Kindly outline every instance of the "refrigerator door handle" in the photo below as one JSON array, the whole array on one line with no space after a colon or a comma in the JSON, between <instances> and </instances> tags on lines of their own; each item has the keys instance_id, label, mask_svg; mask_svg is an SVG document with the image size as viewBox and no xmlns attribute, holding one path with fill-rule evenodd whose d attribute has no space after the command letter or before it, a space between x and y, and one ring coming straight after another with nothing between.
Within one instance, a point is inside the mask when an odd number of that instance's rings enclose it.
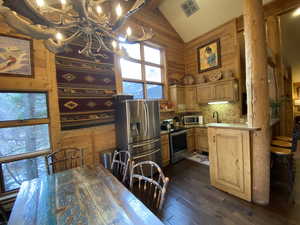
<instances>
[{"instance_id":1,"label":"refrigerator door handle","mask_svg":"<svg viewBox=\"0 0 300 225\"><path fill-rule=\"evenodd\" d=\"M145 154L139 155L133 158L134 160L140 158L146 157L150 155L154 154L162 150L159 148L158 148L153 151L149 152Z\"/></svg>"},{"instance_id":2,"label":"refrigerator door handle","mask_svg":"<svg viewBox=\"0 0 300 225\"><path fill-rule=\"evenodd\" d=\"M146 145L153 144L160 141L162 139L158 138L156 139L155 139L151 141L140 144L138 144L132 145L132 149L133 148L141 147Z\"/></svg>"},{"instance_id":3,"label":"refrigerator door handle","mask_svg":"<svg viewBox=\"0 0 300 225\"><path fill-rule=\"evenodd\" d=\"M146 127L145 136L148 136L148 127L149 125L148 112L147 106L145 102L143 102L144 108L145 119Z\"/></svg>"}]
</instances>

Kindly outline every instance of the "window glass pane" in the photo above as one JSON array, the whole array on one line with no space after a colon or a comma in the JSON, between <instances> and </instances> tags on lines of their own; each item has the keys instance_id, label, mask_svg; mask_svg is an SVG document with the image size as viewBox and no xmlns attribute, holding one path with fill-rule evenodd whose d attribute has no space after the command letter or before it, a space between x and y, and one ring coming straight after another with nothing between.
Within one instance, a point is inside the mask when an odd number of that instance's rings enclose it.
<instances>
[{"instance_id":1,"label":"window glass pane","mask_svg":"<svg viewBox=\"0 0 300 225\"><path fill-rule=\"evenodd\" d=\"M147 85L147 94L149 99L162 99L163 97L163 89L162 85L148 84Z\"/></svg>"},{"instance_id":2,"label":"window glass pane","mask_svg":"<svg viewBox=\"0 0 300 225\"><path fill-rule=\"evenodd\" d=\"M31 119L44 118L48 118L47 107L47 97L45 93L26 93L0 92L0 121L21 120Z\"/></svg>"},{"instance_id":3,"label":"window glass pane","mask_svg":"<svg viewBox=\"0 0 300 225\"><path fill-rule=\"evenodd\" d=\"M45 161L43 157L38 157L36 158L28 159L7 163L3 163L2 165L2 169L4 181L4 190L5 192L14 190L15 189L19 188L22 183L22 182L46 175L47 174L46 170Z\"/></svg>"},{"instance_id":4,"label":"window glass pane","mask_svg":"<svg viewBox=\"0 0 300 225\"><path fill-rule=\"evenodd\" d=\"M148 62L149 62L157 64L161 64L161 53L159 49L153 48L146 46L144 47L145 61Z\"/></svg>"},{"instance_id":5,"label":"window glass pane","mask_svg":"<svg viewBox=\"0 0 300 225\"><path fill-rule=\"evenodd\" d=\"M122 77L125 78L141 80L142 78L141 68L141 64L133 62L123 59L120 60L120 61Z\"/></svg>"},{"instance_id":6,"label":"window glass pane","mask_svg":"<svg viewBox=\"0 0 300 225\"><path fill-rule=\"evenodd\" d=\"M144 98L143 84L142 83L132 82L128 82L124 81L123 84L123 90L124 94L134 95L134 99L140 99Z\"/></svg>"},{"instance_id":7,"label":"window glass pane","mask_svg":"<svg viewBox=\"0 0 300 225\"><path fill-rule=\"evenodd\" d=\"M0 128L0 157L9 156L33 152L41 150L45 150L50 148L49 133L48 124L43 124L41 125L25 126L5 128Z\"/></svg>"},{"instance_id":8,"label":"window glass pane","mask_svg":"<svg viewBox=\"0 0 300 225\"><path fill-rule=\"evenodd\" d=\"M120 47L124 47L127 52L129 57L140 60L141 59L140 52L140 44L136 43L138 44L122 44L124 43L120 44Z\"/></svg>"},{"instance_id":9,"label":"window glass pane","mask_svg":"<svg viewBox=\"0 0 300 225\"><path fill-rule=\"evenodd\" d=\"M158 67L148 66L146 64L145 68L146 72L146 79L147 81L158 82L162 82L161 70L162 69Z\"/></svg>"}]
</instances>

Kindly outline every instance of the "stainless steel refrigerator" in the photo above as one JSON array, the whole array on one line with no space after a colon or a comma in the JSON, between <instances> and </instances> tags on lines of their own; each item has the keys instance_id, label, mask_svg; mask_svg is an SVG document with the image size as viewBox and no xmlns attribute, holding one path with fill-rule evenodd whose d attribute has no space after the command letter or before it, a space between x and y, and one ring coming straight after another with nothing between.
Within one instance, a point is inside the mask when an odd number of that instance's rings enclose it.
<instances>
[{"instance_id":1,"label":"stainless steel refrigerator","mask_svg":"<svg viewBox=\"0 0 300 225\"><path fill-rule=\"evenodd\" d=\"M161 160L162 162L161 153L160 128L160 117L159 102L155 100L137 100L129 99L125 100L121 98L115 102L116 106L116 125L117 145L119 150L126 150L130 151L133 161L138 162L148 160L153 161L157 163L161 166Z\"/></svg>"}]
</instances>

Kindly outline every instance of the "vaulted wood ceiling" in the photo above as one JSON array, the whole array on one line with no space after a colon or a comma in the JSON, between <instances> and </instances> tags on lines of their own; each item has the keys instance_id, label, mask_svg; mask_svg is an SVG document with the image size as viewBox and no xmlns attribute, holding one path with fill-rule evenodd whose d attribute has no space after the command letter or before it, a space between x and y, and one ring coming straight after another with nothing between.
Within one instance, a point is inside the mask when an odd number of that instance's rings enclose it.
<instances>
[{"instance_id":1,"label":"vaulted wood ceiling","mask_svg":"<svg viewBox=\"0 0 300 225\"><path fill-rule=\"evenodd\" d=\"M243 0L195 0L198 4L200 9L196 13L189 17L185 15L180 5L186 0L164 0L159 4L159 9L175 29L184 41L184 42L188 42L197 37L213 29L238 16L242 15L243 4ZM273 1L271 0L264 0L264 4Z\"/></svg>"}]
</instances>

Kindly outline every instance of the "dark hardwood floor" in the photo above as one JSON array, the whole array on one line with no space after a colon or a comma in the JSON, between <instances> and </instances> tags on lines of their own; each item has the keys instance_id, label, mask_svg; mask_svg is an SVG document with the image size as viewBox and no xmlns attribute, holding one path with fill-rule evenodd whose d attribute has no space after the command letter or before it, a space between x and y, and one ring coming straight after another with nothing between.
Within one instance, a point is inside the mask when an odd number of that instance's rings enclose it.
<instances>
[{"instance_id":1,"label":"dark hardwood floor","mask_svg":"<svg viewBox=\"0 0 300 225\"><path fill-rule=\"evenodd\" d=\"M239 199L216 189L210 185L209 178L209 167L188 160L184 160L174 165L171 165L165 168L165 173L171 180L168 190L168 194L165 203L164 208L159 216L166 225L254 225L300 225L300 177L299 173L297 174L294 198L294 204L289 198L287 193L282 190L273 190L271 196L271 204L266 207L259 206ZM296 160L297 167L300 169L300 160Z\"/></svg>"}]
</instances>

